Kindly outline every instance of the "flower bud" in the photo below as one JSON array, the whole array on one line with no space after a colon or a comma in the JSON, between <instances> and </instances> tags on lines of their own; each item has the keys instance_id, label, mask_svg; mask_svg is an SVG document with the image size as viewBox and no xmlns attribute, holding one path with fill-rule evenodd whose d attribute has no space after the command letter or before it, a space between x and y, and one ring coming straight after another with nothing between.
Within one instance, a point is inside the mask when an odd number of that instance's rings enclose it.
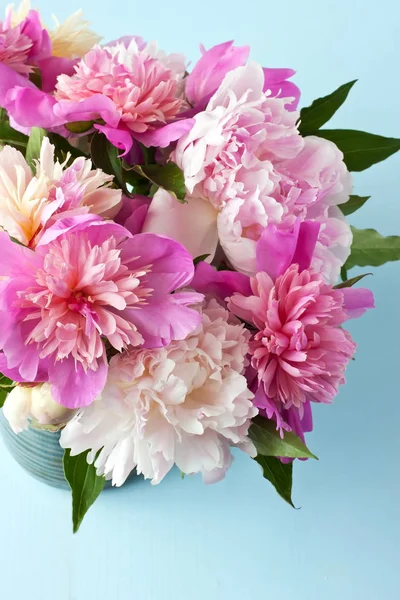
<instances>
[{"instance_id":1,"label":"flower bud","mask_svg":"<svg viewBox=\"0 0 400 600\"><path fill-rule=\"evenodd\" d=\"M33 388L18 385L11 390L11 391L8 395L3 406L3 413L13 431L17 434L28 428L28 419L30 415L31 405L31 394Z\"/></svg>"},{"instance_id":2,"label":"flower bud","mask_svg":"<svg viewBox=\"0 0 400 600\"><path fill-rule=\"evenodd\" d=\"M68 421L75 414L74 410L69 409L58 403L52 397L49 383L43 383L31 388L31 416L41 425L60 425Z\"/></svg>"},{"instance_id":3,"label":"flower bud","mask_svg":"<svg viewBox=\"0 0 400 600\"><path fill-rule=\"evenodd\" d=\"M3 412L12 429L16 434L28 428L30 416L40 425L44 426L49 425L61 425L67 422L76 412L67 408L57 403L52 397L49 383L42 383L33 386L17 385L8 395L3 407Z\"/></svg>"}]
</instances>

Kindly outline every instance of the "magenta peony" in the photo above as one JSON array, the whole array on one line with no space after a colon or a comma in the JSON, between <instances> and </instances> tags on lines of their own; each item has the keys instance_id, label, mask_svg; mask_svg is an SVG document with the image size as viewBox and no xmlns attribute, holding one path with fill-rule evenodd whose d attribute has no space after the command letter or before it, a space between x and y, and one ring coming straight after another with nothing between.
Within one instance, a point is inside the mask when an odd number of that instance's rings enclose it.
<instances>
[{"instance_id":1,"label":"magenta peony","mask_svg":"<svg viewBox=\"0 0 400 600\"><path fill-rule=\"evenodd\" d=\"M2 300L1 312L4 323L0 336L0 344L3 354L0 358L0 371L19 382L50 381L54 399L70 408L89 404L102 391L107 373L106 348L105 341L119 352L129 345L136 346L157 347L165 345L174 339L182 339L199 324L200 315L186 306L202 299L202 295L186 292L171 294L176 289L189 283L193 274L193 264L187 252L177 242L151 234L133 236L120 225L103 221L94 216L88 215L58 221L56 225L46 231L34 252L11 242L6 233L0 233L0 242L3 261L0 268Z\"/></svg>"}]
</instances>

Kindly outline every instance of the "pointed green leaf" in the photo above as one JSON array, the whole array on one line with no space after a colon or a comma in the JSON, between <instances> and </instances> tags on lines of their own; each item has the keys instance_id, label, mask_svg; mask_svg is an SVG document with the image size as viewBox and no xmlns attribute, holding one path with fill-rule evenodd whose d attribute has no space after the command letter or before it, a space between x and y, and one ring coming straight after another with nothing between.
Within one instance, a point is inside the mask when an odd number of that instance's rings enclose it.
<instances>
[{"instance_id":1,"label":"pointed green leaf","mask_svg":"<svg viewBox=\"0 0 400 600\"><path fill-rule=\"evenodd\" d=\"M293 464L292 462L284 464L278 458L267 456L258 455L254 460L259 463L263 471L263 476L271 482L280 496L294 508L291 495L292 493L292 480Z\"/></svg>"},{"instance_id":2,"label":"pointed green leaf","mask_svg":"<svg viewBox=\"0 0 400 600\"><path fill-rule=\"evenodd\" d=\"M345 265L346 268L349 269L355 266L372 266L376 267L384 264L387 262L400 260L400 236L389 236L385 237L380 234L374 229L366 229L362 230L352 227L353 237L353 242L351 248L351 253Z\"/></svg>"},{"instance_id":3,"label":"pointed green leaf","mask_svg":"<svg viewBox=\"0 0 400 600\"><path fill-rule=\"evenodd\" d=\"M334 286L334 289L338 289L351 287L368 275L372 275L372 273L367 273L355 277L350 279L345 280L341 283Z\"/></svg>"},{"instance_id":4,"label":"pointed green leaf","mask_svg":"<svg viewBox=\"0 0 400 600\"><path fill-rule=\"evenodd\" d=\"M156 164L150 165L137 165L133 167L134 171L143 177L147 178L151 183L168 191L174 194L179 201L185 202L186 191L183 173L179 167L174 162L168 162L165 166Z\"/></svg>"},{"instance_id":5,"label":"pointed green leaf","mask_svg":"<svg viewBox=\"0 0 400 600\"><path fill-rule=\"evenodd\" d=\"M344 155L344 161L350 171L362 171L368 168L374 164L384 160L399 150L400 150L400 139L392 138L371 134L363 131L338 129L333 130L325 129L309 133L334 142Z\"/></svg>"},{"instance_id":6,"label":"pointed green leaf","mask_svg":"<svg viewBox=\"0 0 400 600\"><path fill-rule=\"evenodd\" d=\"M0 408L2 408L8 394L13 388L16 384L11 380L2 374L0 372Z\"/></svg>"},{"instance_id":7,"label":"pointed green leaf","mask_svg":"<svg viewBox=\"0 0 400 600\"><path fill-rule=\"evenodd\" d=\"M87 463L87 452L72 457L69 450L65 450L63 463L65 476L72 490L73 516L73 533L77 532L85 515L97 498L103 489L105 482L104 478L97 475L94 465Z\"/></svg>"},{"instance_id":8,"label":"pointed green leaf","mask_svg":"<svg viewBox=\"0 0 400 600\"><path fill-rule=\"evenodd\" d=\"M91 137L90 148L90 152L94 165L98 168L102 169L104 172L114 176L115 182L123 191L127 195L129 195L129 191L127 190L122 168L122 161L119 155L120 151L108 141L104 135L96 133Z\"/></svg>"},{"instance_id":9,"label":"pointed green leaf","mask_svg":"<svg viewBox=\"0 0 400 600\"><path fill-rule=\"evenodd\" d=\"M318 129L331 119L331 118L345 101L351 89L357 80L353 80L341 86L332 93L324 97L315 100L311 105L312 106L302 108L300 114L300 119L299 130L302 135L305 135Z\"/></svg>"},{"instance_id":10,"label":"pointed green leaf","mask_svg":"<svg viewBox=\"0 0 400 600\"><path fill-rule=\"evenodd\" d=\"M254 419L249 431L249 436L256 448L259 455L292 458L318 458L312 454L300 438L291 432L285 432L283 440L280 436L280 432L276 430L276 423L260 416Z\"/></svg>"},{"instance_id":11,"label":"pointed green leaf","mask_svg":"<svg viewBox=\"0 0 400 600\"><path fill-rule=\"evenodd\" d=\"M32 127L30 135L28 141L26 151L26 160L30 167L35 170L35 161L39 160L42 143L44 138L47 134L45 130L39 127Z\"/></svg>"},{"instance_id":12,"label":"pointed green leaf","mask_svg":"<svg viewBox=\"0 0 400 600\"><path fill-rule=\"evenodd\" d=\"M353 213L363 206L370 198L370 196L363 197L356 195L351 195L346 203L339 205L339 207L344 215L346 216Z\"/></svg>"}]
</instances>

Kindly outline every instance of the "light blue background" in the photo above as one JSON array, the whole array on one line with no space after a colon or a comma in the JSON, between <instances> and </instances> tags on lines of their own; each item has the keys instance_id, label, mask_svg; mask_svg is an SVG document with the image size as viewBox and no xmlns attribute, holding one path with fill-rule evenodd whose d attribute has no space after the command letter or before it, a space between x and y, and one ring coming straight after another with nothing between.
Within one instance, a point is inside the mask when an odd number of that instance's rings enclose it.
<instances>
[{"instance_id":1,"label":"light blue background","mask_svg":"<svg viewBox=\"0 0 400 600\"><path fill-rule=\"evenodd\" d=\"M321 460L295 465L294 500L300 511L288 507L262 478L258 466L245 456L238 456L225 481L215 486L204 487L199 478L181 478L173 472L160 486L153 488L144 481L104 493L89 512L80 532L72 537L69 494L45 487L27 477L0 447L0 473L3 484L0 496L0 597L9 600L250 600L254 598L288 600L397 600L399 596L399 476L400 262L379 268L367 282L375 292L377 309L349 327L359 345L356 361L349 366L348 383L333 405L315 409L315 432L309 436L309 445ZM61 20L81 5L96 29L109 40L132 32L157 41L168 51L184 51L193 62L198 56L197 45L201 40L206 47L233 37L238 44L252 44L252 57L266 66L294 67L299 72L295 80L303 90L303 105L354 78L360 78L347 103L332 122L332 126L362 129L385 135L400 137L399 96L399 58L400 12L396 1L314 0L271 2L204 0L200 2L155 0L146 2L81 1L51 2L43 0L39 5L46 20L54 11ZM373 197L352 221L359 227L374 227L384 234L400 234L399 154L355 177L356 193Z\"/></svg>"}]
</instances>

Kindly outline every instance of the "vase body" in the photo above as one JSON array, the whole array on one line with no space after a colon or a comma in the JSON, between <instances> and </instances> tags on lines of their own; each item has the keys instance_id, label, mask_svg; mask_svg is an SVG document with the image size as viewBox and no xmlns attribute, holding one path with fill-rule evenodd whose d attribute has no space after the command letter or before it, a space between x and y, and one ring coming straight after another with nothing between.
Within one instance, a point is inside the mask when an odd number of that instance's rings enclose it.
<instances>
[{"instance_id":1,"label":"vase body","mask_svg":"<svg viewBox=\"0 0 400 600\"><path fill-rule=\"evenodd\" d=\"M5 445L16 461L20 465L32 476L41 481L56 488L69 489L68 482L65 480L63 468L63 458L64 450L59 446L60 431L50 431L31 427L17 435L12 430L3 414L3 410L0 410L0 430Z\"/></svg>"}]
</instances>

